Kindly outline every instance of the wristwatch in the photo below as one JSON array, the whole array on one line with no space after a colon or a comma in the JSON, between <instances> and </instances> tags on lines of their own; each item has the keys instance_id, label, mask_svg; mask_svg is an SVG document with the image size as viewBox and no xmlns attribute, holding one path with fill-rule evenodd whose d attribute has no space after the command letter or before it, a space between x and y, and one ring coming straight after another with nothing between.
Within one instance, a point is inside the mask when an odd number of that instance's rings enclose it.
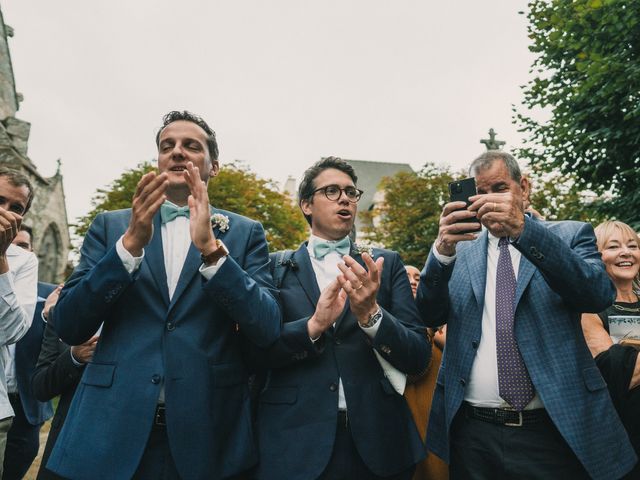
<instances>
[{"instance_id":1,"label":"wristwatch","mask_svg":"<svg viewBox=\"0 0 640 480\"><path fill-rule=\"evenodd\" d=\"M383 314L381 309L378 305L378 308L375 313L369 316L368 321L365 323L360 323L361 327L366 328L370 328L376 325L380 320L383 316Z\"/></svg>"},{"instance_id":2,"label":"wristwatch","mask_svg":"<svg viewBox=\"0 0 640 480\"><path fill-rule=\"evenodd\" d=\"M201 253L201 261L207 266L215 265L220 259L228 255L229 255L229 251L222 241L218 239L215 240L216 245L216 249L210 253L206 255Z\"/></svg>"}]
</instances>

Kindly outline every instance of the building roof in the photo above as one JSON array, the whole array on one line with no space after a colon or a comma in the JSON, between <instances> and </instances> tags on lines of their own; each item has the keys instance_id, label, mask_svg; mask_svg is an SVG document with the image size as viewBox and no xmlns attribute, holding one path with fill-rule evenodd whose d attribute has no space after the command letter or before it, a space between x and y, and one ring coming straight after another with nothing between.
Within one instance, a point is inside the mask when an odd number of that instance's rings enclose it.
<instances>
[{"instance_id":1,"label":"building roof","mask_svg":"<svg viewBox=\"0 0 640 480\"><path fill-rule=\"evenodd\" d=\"M354 168L358 180L357 185L364 192L358 206L360 212L368 211L372 206L374 202L374 195L379 189L382 178L392 176L399 172L414 172L409 164L405 163L382 162L358 160L343 159ZM356 229L359 233L363 226L358 215L356 222Z\"/></svg>"}]
</instances>

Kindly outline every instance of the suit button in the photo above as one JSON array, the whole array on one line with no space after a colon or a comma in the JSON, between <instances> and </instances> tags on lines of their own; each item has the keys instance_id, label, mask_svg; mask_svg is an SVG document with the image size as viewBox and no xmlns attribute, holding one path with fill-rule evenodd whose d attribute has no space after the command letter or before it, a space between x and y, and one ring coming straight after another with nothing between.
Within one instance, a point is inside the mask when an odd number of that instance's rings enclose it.
<instances>
[{"instance_id":1,"label":"suit button","mask_svg":"<svg viewBox=\"0 0 640 480\"><path fill-rule=\"evenodd\" d=\"M391 353L391 348L387 345L381 345L380 348L380 350L384 353L388 355Z\"/></svg>"},{"instance_id":2,"label":"suit button","mask_svg":"<svg viewBox=\"0 0 640 480\"><path fill-rule=\"evenodd\" d=\"M167 331L171 331L175 330L175 324L172 322L168 322L166 325L166 327Z\"/></svg>"},{"instance_id":3,"label":"suit button","mask_svg":"<svg viewBox=\"0 0 640 480\"><path fill-rule=\"evenodd\" d=\"M341 345L342 341L341 343L341 340L338 338L335 339L335 344L337 345Z\"/></svg>"},{"instance_id":4,"label":"suit button","mask_svg":"<svg viewBox=\"0 0 640 480\"><path fill-rule=\"evenodd\" d=\"M477 349L479 345L478 341L472 341L472 347L473 349Z\"/></svg>"},{"instance_id":5,"label":"suit button","mask_svg":"<svg viewBox=\"0 0 640 480\"><path fill-rule=\"evenodd\" d=\"M531 246L530 248L530 252L533 256L537 258L538 252L537 248L535 246Z\"/></svg>"},{"instance_id":6,"label":"suit button","mask_svg":"<svg viewBox=\"0 0 640 480\"><path fill-rule=\"evenodd\" d=\"M151 382L154 384L159 384L161 379L160 375L156 374L153 374L151 378Z\"/></svg>"},{"instance_id":7,"label":"suit button","mask_svg":"<svg viewBox=\"0 0 640 480\"><path fill-rule=\"evenodd\" d=\"M462 386L464 387L466 385L466 381L465 380L461 378L459 381L461 385Z\"/></svg>"},{"instance_id":8,"label":"suit button","mask_svg":"<svg viewBox=\"0 0 640 480\"><path fill-rule=\"evenodd\" d=\"M329 390L333 392L335 392L338 388L337 384L335 383L331 383L329 387Z\"/></svg>"}]
</instances>

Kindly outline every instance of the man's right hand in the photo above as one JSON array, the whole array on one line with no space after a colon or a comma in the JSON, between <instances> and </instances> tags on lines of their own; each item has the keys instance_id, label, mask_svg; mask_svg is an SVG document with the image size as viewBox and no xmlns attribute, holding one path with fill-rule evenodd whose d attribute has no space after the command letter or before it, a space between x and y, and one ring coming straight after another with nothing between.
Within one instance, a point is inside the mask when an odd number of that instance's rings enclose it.
<instances>
[{"instance_id":1,"label":"man's right hand","mask_svg":"<svg viewBox=\"0 0 640 480\"><path fill-rule=\"evenodd\" d=\"M22 217L15 213L0 207L0 275L9 271L9 266L6 257L6 252L19 230L21 225Z\"/></svg>"},{"instance_id":2,"label":"man's right hand","mask_svg":"<svg viewBox=\"0 0 640 480\"><path fill-rule=\"evenodd\" d=\"M473 232L478 230L482 227L479 222L467 223L456 223L462 220L476 217L476 213L465 209L466 203L461 201L456 201L445 204L440 218L438 236L435 242L435 247L440 255L451 256L455 255L457 243L461 241L469 241L477 239L477 233Z\"/></svg>"},{"instance_id":3,"label":"man's right hand","mask_svg":"<svg viewBox=\"0 0 640 480\"><path fill-rule=\"evenodd\" d=\"M99 336L97 334L83 344L71 347L71 353L74 359L79 363L85 364L91 361L93 357Z\"/></svg>"},{"instance_id":4,"label":"man's right hand","mask_svg":"<svg viewBox=\"0 0 640 480\"><path fill-rule=\"evenodd\" d=\"M335 280L324 289L319 298L314 315L310 318L307 324L308 333L310 338L314 339L318 338L321 334L333 325L343 311L347 298L347 294L341 287L337 280Z\"/></svg>"},{"instance_id":5,"label":"man's right hand","mask_svg":"<svg viewBox=\"0 0 640 480\"><path fill-rule=\"evenodd\" d=\"M132 212L130 222L123 238L123 245L125 249L135 257L141 256L143 249L151 240L153 233L153 225L152 221L154 216L166 198L165 193L169 182L167 173L163 173L158 175L154 172L149 172L142 177L137 186L132 203Z\"/></svg>"}]
</instances>

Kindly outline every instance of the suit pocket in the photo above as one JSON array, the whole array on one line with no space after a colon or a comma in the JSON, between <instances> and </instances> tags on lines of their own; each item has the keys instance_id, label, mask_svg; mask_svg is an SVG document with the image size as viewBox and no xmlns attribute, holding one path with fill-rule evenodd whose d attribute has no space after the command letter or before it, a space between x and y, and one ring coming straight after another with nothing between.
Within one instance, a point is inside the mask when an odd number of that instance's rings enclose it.
<instances>
[{"instance_id":1,"label":"suit pocket","mask_svg":"<svg viewBox=\"0 0 640 480\"><path fill-rule=\"evenodd\" d=\"M114 364L104 364L88 363L83 374L81 381L83 384L100 387L109 387L112 385L116 367Z\"/></svg>"},{"instance_id":2,"label":"suit pocket","mask_svg":"<svg viewBox=\"0 0 640 480\"><path fill-rule=\"evenodd\" d=\"M583 376L585 384L587 389L592 392L607 388L606 383L597 367L591 367L583 369Z\"/></svg>"},{"instance_id":3,"label":"suit pocket","mask_svg":"<svg viewBox=\"0 0 640 480\"><path fill-rule=\"evenodd\" d=\"M243 366L238 364L220 364L216 365L212 365L211 368L214 388L227 387L238 385L243 383L248 384L248 378L245 370Z\"/></svg>"},{"instance_id":4,"label":"suit pocket","mask_svg":"<svg viewBox=\"0 0 640 480\"><path fill-rule=\"evenodd\" d=\"M271 387L262 392L260 399L260 403L277 404L293 404L297 402L298 387Z\"/></svg>"}]
</instances>

